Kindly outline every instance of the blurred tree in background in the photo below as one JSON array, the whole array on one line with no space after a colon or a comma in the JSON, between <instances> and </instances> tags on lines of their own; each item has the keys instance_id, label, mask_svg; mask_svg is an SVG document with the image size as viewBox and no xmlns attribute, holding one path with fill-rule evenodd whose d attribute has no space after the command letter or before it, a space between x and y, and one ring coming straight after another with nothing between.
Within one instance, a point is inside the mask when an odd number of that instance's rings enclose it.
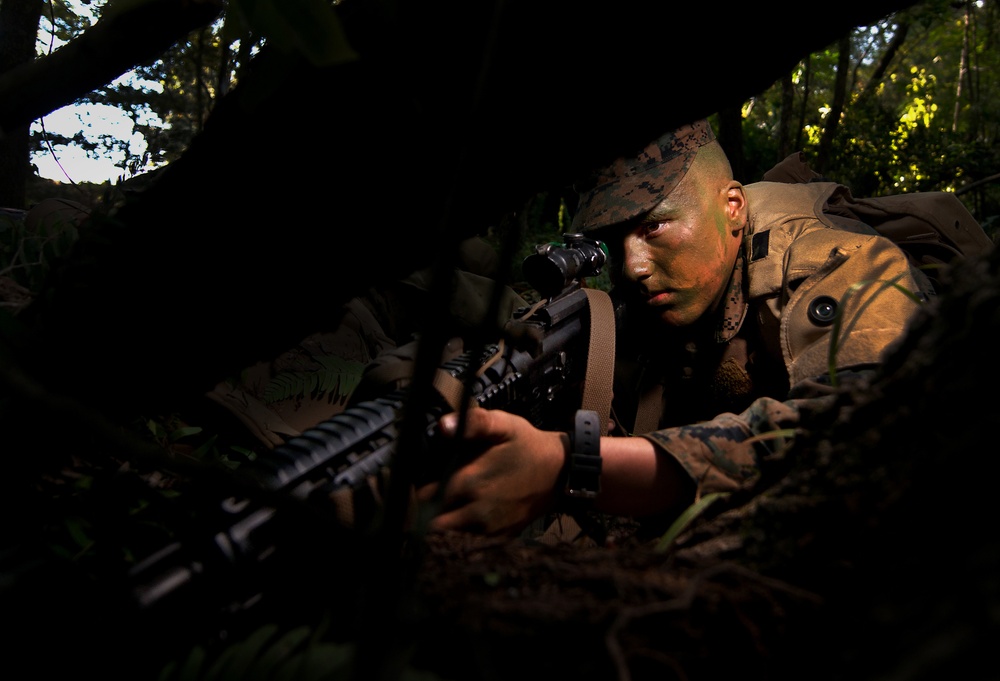
<instances>
[{"instance_id":1,"label":"blurred tree in background","mask_svg":"<svg viewBox=\"0 0 1000 681\"><path fill-rule=\"evenodd\" d=\"M874 25L855 28L842 41L803 59L792 73L743 105L744 181L754 182L777 161L801 149L813 168L829 178L847 184L858 197L933 190L955 191L982 224L991 223L1000 212L1000 148L995 144L1000 127L1000 101L997 80L1000 75L1000 11L996 2L952 2L929 0L893 14ZM844 94L838 103L838 82Z\"/></svg>"}]
</instances>

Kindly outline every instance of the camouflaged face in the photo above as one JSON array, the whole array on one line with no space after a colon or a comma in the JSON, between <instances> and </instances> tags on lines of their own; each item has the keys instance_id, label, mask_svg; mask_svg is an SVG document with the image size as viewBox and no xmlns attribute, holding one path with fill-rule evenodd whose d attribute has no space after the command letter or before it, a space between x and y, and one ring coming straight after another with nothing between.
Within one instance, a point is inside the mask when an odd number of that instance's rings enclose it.
<instances>
[{"instance_id":1,"label":"camouflaged face","mask_svg":"<svg viewBox=\"0 0 1000 681\"><path fill-rule=\"evenodd\" d=\"M645 147L636 157L616 159L610 166L598 170L577 188L581 198L572 227L574 232L586 232L633 220L651 210L671 192L687 171L698 149L716 138L708 120L701 120L666 133Z\"/></svg>"}]
</instances>

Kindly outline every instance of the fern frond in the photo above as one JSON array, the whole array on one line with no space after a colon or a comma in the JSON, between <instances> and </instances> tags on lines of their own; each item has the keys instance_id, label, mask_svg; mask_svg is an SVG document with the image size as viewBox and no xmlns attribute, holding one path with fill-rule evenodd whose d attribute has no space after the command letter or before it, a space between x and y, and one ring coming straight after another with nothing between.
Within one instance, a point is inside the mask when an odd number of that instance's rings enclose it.
<instances>
[{"instance_id":1,"label":"fern frond","mask_svg":"<svg viewBox=\"0 0 1000 681\"><path fill-rule=\"evenodd\" d=\"M269 381L264 390L264 402L269 404L295 396L304 396L308 391L308 375L297 372L282 372Z\"/></svg>"},{"instance_id":2,"label":"fern frond","mask_svg":"<svg viewBox=\"0 0 1000 681\"><path fill-rule=\"evenodd\" d=\"M268 404L289 398L311 396L318 398L328 394L330 401L342 401L353 391L360 382L366 364L332 355L314 357L323 368L312 371L289 371L281 372L268 383L264 392L264 402Z\"/></svg>"}]
</instances>

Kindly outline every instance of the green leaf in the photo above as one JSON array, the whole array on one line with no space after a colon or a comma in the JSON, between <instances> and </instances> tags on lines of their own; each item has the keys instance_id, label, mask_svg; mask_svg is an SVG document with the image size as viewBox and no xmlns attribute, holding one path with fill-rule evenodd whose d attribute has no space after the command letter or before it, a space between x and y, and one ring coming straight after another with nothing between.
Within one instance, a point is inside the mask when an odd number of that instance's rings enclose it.
<instances>
[{"instance_id":1,"label":"green leaf","mask_svg":"<svg viewBox=\"0 0 1000 681\"><path fill-rule=\"evenodd\" d=\"M786 439L793 439L798 432L794 429L778 429L762 433L750 437L745 440L745 443L752 443L778 439L782 440Z\"/></svg>"},{"instance_id":2,"label":"green leaf","mask_svg":"<svg viewBox=\"0 0 1000 681\"><path fill-rule=\"evenodd\" d=\"M245 447L234 445L230 445L230 450L231 450L241 455L250 461L254 461L257 457L257 453L251 449Z\"/></svg>"},{"instance_id":3,"label":"green leaf","mask_svg":"<svg viewBox=\"0 0 1000 681\"><path fill-rule=\"evenodd\" d=\"M257 657L257 651L277 632L277 625L268 624L255 631L244 641L235 643L224 650L211 666L203 681L243 681L248 670Z\"/></svg>"},{"instance_id":4,"label":"green leaf","mask_svg":"<svg viewBox=\"0 0 1000 681\"><path fill-rule=\"evenodd\" d=\"M197 448L193 453L195 457L202 459L206 459L213 450L215 443L218 438L218 434L212 436L204 443Z\"/></svg>"},{"instance_id":5,"label":"green leaf","mask_svg":"<svg viewBox=\"0 0 1000 681\"><path fill-rule=\"evenodd\" d=\"M197 679L204 665L207 655L206 650L201 646L195 646L180 667L175 661L169 664L162 670L157 681L192 681ZM173 673L176 668L177 674Z\"/></svg>"},{"instance_id":6,"label":"green leaf","mask_svg":"<svg viewBox=\"0 0 1000 681\"><path fill-rule=\"evenodd\" d=\"M160 423L152 419L148 419L145 424L156 440L167 440L167 434Z\"/></svg>"},{"instance_id":7,"label":"green leaf","mask_svg":"<svg viewBox=\"0 0 1000 681\"><path fill-rule=\"evenodd\" d=\"M171 442L175 442L185 437L201 433L203 429L201 427L191 426L174 429L170 434L169 439Z\"/></svg>"},{"instance_id":8,"label":"green leaf","mask_svg":"<svg viewBox=\"0 0 1000 681\"><path fill-rule=\"evenodd\" d=\"M255 631L242 643L234 647L235 651L223 678L235 681L243 681L256 664L260 658L259 653L268 641L274 637L278 630L277 624L268 624Z\"/></svg>"},{"instance_id":9,"label":"green leaf","mask_svg":"<svg viewBox=\"0 0 1000 681\"><path fill-rule=\"evenodd\" d=\"M331 400L343 400L354 390L361 380L365 366L362 362L347 359L334 355L314 356L317 362L322 365L322 369L310 371L286 371L275 376L265 387L263 401L268 404L293 397L312 395L318 397L328 393Z\"/></svg>"},{"instance_id":10,"label":"green leaf","mask_svg":"<svg viewBox=\"0 0 1000 681\"><path fill-rule=\"evenodd\" d=\"M300 654L288 660L281 665L275 678L299 681L316 681L336 679L343 679L347 681L354 677L350 674L354 657L354 644L321 643L312 645Z\"/></svg>"},{"instance_id":11,"label":"green leaf","mask_svg":"<svg viewBox=\"0 0 1000 681\"><path fill-rule=\"evenodd\" d=\"M310 635L309 627L302 626L289 631L282 636L261 655L253 667L247 681L264 681L269 678L272 671L277 668L284 662L292 657L295 652Z\"/></svg>"},{"instance_id":12,"label":"green leaf","mask_svg":"<svg viewBox=\"0 0 1000 681\"><path fill-rule=\"evenodd\" d=\"M305 395L305 380L301 374L289 372L285 372L275 376L265 387L263 399L268 404L295 396Z\"/></svg>"},{"instance_id":13,"label":"green leaf","mask_svg":"<svg viewBox=\"0 0 1000 681\"><path fill-rule=\"evenodd\" d=\"M82 549L87 549L92 545L93 541L89 535L90 523L84 519L79 517L70 517L66 519L66 528L70 536L76 545Z\"/></svg>"},{"instance_id":14,"label":"green leaf","mask_svg":"<svg viewBox=\"0 0 1000 681\"><path fill-rule=\"evenodd\" d=\"M712 504L719 499L727 497L729 493L711 493L702 497L684 511L674 522L663 536L659 540L654 548L655 553L665 553L677 537L693 520L699 516Z\"/></svg>"}]
</instances>

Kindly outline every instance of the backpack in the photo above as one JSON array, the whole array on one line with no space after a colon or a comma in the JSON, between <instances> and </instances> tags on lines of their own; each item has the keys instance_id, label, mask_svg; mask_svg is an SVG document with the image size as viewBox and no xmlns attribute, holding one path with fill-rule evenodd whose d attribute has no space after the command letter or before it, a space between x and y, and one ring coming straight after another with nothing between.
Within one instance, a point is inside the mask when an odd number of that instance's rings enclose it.
<instances>
[{"instance_id":1,"label":"backpack","mask_svg":"<svg viewBox=\"0 0 1000 681\"><path fill-rule=\"evenodd\" d=\"M989 253L995 244L960 200L952 192L932 191L864 198L855 198L847 191L834 196L826 207L826 212L861 221L897 244L906 254L914 266L925 272L938 289L941 283L934 274L934 270L962 258L975 258ZM830 181L809 168L803 152L796 152L785 158L763 176L762 180L776 182L803 182Z\"/></svg>"}]
</instances>

